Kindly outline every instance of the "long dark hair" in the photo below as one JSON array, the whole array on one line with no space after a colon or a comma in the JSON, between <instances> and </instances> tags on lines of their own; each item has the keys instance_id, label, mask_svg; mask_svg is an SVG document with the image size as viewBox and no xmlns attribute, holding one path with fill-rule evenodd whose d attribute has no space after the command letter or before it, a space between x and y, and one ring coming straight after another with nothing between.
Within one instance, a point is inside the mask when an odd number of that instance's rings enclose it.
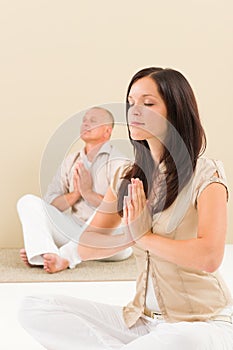
<instances>
[{"instance_id":1,"label":"long dark hair","mask_svg":"<svg viewBox=\"0 0 233 350\"><path fill-rule=\"evenodd\" d=\"M206 137L202 126L200 120L197 104L194 94L190 85L184 76L179 72L174 69L150 67L141 70L134 75L128 87L126 99L126 115L128 125L128 111L129 107L128 100L128 96L132 86L136 81L144 77L150 77L157 85L158 91L166 106L167 112L168 129L166 137L164 141L164 151L161 161L164 165L165 171L165 182L162 184L157 183L158 186L153 186L159 174L159 164L155 164L150 151L149 146L146 140L138 141L131 138L128 126L129 138L134 148L135 159L134 163L123 176L123 180L119 189L118 202L118 211L122 216L123 198L127 195L128 187L131 178L139 178L143 183L146 197L150 198L152 191L155 192L153 198L157 198L156 204L152 207L153 214L159 211L167 209L175 200L179 193L190 180L195 169L198 157L205 151L206 145Z\"/></svg>"}]
</instances>

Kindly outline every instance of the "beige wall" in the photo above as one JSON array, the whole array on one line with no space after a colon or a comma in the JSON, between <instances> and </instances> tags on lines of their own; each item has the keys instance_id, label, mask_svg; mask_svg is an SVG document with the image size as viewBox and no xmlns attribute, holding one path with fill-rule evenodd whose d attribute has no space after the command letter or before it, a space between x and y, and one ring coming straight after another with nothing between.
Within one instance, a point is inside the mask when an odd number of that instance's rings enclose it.
<instances>
[{"instance_id":1,"label":"beige wall","mask_svg":"<svg viewBox=\"0 0 233 350\"><path fill-rule=\"evenodd\" d=\"M233 167L231 163L233 140L232 130L233 122L233 100L232 95L233 75L232 71L233 53L232 41L233 35L233 0L177 0L149 1L121 0L115 1L71 0L67 1L43 0L9 0L0 2L0 36L1 52L0 56L1 120L1 171L0 175L1 197L0 247L21 247L23 243L21 229L16 210L16 200L25 193L40 194L39 179L40 162L46 145L56 129L69 117L93 105L124 101L125 91L130 78L140 68L152 65L175 68L183 72L193 87L197 97L202 117L208 136L208 155L223 160L228 177L231 192L233 188ZM229 202L229 219L228 242L233 242L233 200Z\"/></svg>"}]
</instances>

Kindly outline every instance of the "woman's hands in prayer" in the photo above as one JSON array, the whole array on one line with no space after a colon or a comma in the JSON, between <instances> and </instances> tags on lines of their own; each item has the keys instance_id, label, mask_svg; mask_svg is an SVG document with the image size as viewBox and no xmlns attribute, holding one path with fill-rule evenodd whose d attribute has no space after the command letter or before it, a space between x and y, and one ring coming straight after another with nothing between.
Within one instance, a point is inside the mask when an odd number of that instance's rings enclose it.
<instances>
[{"instance_id":1,"label":"woman's hands in prayer","mask_svg":"<svg viewBox=\"0 0 233 350\"><path fill-rule=\"evenodd\" d=\"M131 179L131 184L128 185L128 196L124 196L123 219L123 223L125 226L126 231L127 229L127 234L131 236L131 240L136 241L144 235L151 230L152 222L151 214L148 208L147 201L144 190L142 181L138 179Z\"/></svg>"}]
</instances>

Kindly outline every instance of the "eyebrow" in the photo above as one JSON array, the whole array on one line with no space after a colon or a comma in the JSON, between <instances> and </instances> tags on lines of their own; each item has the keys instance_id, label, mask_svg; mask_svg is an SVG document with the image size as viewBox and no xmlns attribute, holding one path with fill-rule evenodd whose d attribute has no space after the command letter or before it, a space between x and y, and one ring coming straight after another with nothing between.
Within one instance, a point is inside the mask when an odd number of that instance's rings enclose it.
<instances>
[{"instance_id":1,"label":"eyebrow","mask_svg":"<svg viewBox=\"0 0 233 350\"><path fill-rule=\"evenodd\" d=\"M85 119L89 119L89 120L93 119L97 119L96 116L92 115L88 116L84 116L83 119L84 120Z\"/></svg>"},{"instance_id":2,"label":"eyebrow","mask_svg":"<svg viewBox=\"0 0 233 350\"><path fill-rule=\"evenodd\" d=\"M150 97L159 98L155 96L156 95L150 94L143 94L142 97L145 97L152 96ZM129 95L128 98L133 98L133 97Z\"/></svg>"}]
</instances>

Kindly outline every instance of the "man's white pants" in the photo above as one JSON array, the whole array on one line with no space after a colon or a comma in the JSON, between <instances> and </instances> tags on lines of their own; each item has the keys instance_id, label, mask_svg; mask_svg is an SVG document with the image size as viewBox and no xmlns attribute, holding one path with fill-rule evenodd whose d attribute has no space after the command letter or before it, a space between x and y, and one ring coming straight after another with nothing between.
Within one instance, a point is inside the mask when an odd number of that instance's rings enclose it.
<instances>
[{"instance_id":1,"label":"man's white pants","mask_svg":"<svg viewBox=\"0 0 233 350\"><path fill-rule=\"evenodd\" d=\"M48 204L40 198L30 194L28 194L19 199L17 206L18 213L22 224L25 248L29 263L35 265L43 265L43 259L42 255L46 253L54 253L64 258L69 261L69 267L72 268L81 262L80 258L77 251L77 244L81 235L87 224L79 224L73 219L71 215L62 212L53 206ZM124 260L130 256L132 252L131 248L122 251L109 258L102 260L115 261Z\"/></svg>"},{"instance_id":2,"label":"man's white pants","mask_svg":"<svg viewBox=\"0 0 233 350\"><path fill-rule=\"evenodd\" d=\"M47 349L52 350L106 350L115 349L140 350L144 349L149 350L233 350L233 324L221 321L197 322L188 322L168 323L163 320L151 320L140 318L134 327L127 328L123 320L122 309L120 306L113 306L75 298L67 296L33 296L25 298L19 312L19 320L22 326L41 344Z\"/></svg>"}]
</instances>

